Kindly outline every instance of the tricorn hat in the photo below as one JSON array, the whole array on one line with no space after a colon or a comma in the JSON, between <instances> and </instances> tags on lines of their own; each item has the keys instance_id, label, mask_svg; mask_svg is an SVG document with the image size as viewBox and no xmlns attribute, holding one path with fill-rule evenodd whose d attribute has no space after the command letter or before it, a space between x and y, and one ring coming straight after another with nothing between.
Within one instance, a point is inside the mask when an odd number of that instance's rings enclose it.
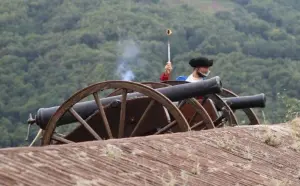
<instances>
[{"instance_id":1,"label":"tricorn hat","mask_svg":"<svg viewBox=\"0 0 300 186\"><path fill-rule=\"evenodd\" d=\"M197 57L199 58L194 58L189 61L190 66L195 67L193 68L200 67L209 67L213 65L213 60L211 59L209 59L205 57Z\"/></svg>"}]
</instances>

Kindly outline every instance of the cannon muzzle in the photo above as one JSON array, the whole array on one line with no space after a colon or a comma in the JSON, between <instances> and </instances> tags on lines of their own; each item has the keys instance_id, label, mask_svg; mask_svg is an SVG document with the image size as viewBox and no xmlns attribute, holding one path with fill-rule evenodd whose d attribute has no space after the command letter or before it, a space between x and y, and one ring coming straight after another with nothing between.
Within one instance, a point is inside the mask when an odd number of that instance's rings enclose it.
<instances>
[{"instance_id":1,"label":"cannon muzzle","mask_svg":"<svg viewBox=\"0 0 300 186\"><path fill-rule=\"evenodd\" d=\"M155 90L161 93L174 102L194 97L207 95L208 94L220 93L222 90L222 84L219 76L217 76L212 78L198 82L182 84L168 87L159 88ZM86 119L98 109L96 102L94 100L92 101L81 102L74 105L73 108L83 119ZM40 126L44 130L51 117L56 111L60 106L54 106L56 107L44 108L40 108L37 112L36 118L35 120L36 124ZM63 117L61 117L56 126L72 123L77 121L75 117L68 112L66 112ZM122 97L120 96L107 97L99 100L103 106L112 104L117 101L120 101ZM127 95L127 100L134 99L138 97L146 96L138 92L134 92Z\"/></svg>"},{"instance_id":2,"label":"cannon muzzle","mask_svg":"<svg viewBox=\"0 0 300 186\"><path fill-rule=\"evenodd\" d=\"M224 101L229 105L231 109L235 110L249 108L263 108L265 107L266 99L265 94L262 93L260 94L249 96L241 96L237 97L223 98Z\"/></svg>"}]
</instances>

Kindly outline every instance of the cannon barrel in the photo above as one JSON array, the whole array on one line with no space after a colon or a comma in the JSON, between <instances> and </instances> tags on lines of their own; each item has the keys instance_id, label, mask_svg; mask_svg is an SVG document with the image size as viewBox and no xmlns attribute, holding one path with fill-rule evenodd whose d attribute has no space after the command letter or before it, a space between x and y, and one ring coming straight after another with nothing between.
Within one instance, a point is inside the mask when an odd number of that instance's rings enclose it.
<instances>
[{"instance_id":1,"label":"cannon barrel","mask_svg":"<svg viewBox=\"0 0 300 186\"><path fill-rule=\"evenodd\" d=\"M159 88L155 90L164 95L174 102L194 97L207 95L208 94L220 93L222 90L222 84L219 76L217 76L212 78L198 82L192 83L183 84L167 87ZM88 118L92 114L98 109L98 108L94 100L90 101L82 102L78 103L73 106L74 110L84 119ZM46 108L40 108L37 112L36 118L35 119L35 123L40 126L44 130L51 117L57 110L59 106L54 107ZM68 112L66 112L62 118L58 121L57 126L72 123L77 121L75 117ZM114 96L100 99L100 101L103 106L108 105L116 101L121 100L121 95L117 96ZM140 93L136 92L135 93L131 93L127 95L127 100L133 99L139 97L146 96Z\"/></svg>"},{"instance_id":2,"label":"cannon barrel","mask_svg":"<svg viewBox=\"0 0 300 186\"><path fill-rule=\"evenodd\" d=\"M259 94L258 94L250 96L241 96L237 97L223 98L224 101L229 105L231 109L235 110L239 109L252 108L263 108L265 107L266 99L265 94L263 93Z\"/></svg>"}]
</instances>

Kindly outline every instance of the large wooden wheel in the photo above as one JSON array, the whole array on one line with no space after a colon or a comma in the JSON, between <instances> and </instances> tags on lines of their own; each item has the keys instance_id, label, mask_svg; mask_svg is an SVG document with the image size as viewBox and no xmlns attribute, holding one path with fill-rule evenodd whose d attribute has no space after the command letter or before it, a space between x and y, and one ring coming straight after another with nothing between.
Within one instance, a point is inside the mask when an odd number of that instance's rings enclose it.
<instances>
[{"instance_id":1,"label":"large wooden wheel","mask_svg":"<svg viewBox=\"0 0 300 186\"><path fill-rule=\"evenodd\" d=\"M161 134L169 132L184 132L190 130L190 126L184 116L178 108L180 104L176 106L165 96L154 89L140 83L121 81L105 81L107 82L96 83L77 92L62 104L52 116L47 125L44 132L41 143L43 145L69 143L96 140L101 140L117 138L122 138L138 136ZM90 95L95 101L97 108L93 114L87 118L82 118L76 111L74 105L87 98ZM69 113L75 117L79 123L77 127L66 135L56 133L56 130L59 126L57 124L66 113ZM112 103L104 105L100 99L99 92L109 89L115 90L118 89L122 90L121 96ZM142 96L134 97L130 97L128 92L137 92ZM166 109L169 116L165 113Z\"/></svg>"},{"instance_id":2,"label":"large wooden wheel","mask_svg":"<svg viewBox=\"0 0 300 186\"><path fill-rule=\"evenodd\" d=\"M194 98L188 98L190 99L183 100L177 103L173 103L178 106L178 108L183 114L188 122L188 123L192 130L196 130L209 129L215 128L214 123L212 119L204 107ZM141 82L141 83L154 89L172 86L172 85L166 83L158 82ZM115 91L108 95L108 97L113 96L120 95L123 91L120 89L115 90Z\"/></svg>"}]
</instances>

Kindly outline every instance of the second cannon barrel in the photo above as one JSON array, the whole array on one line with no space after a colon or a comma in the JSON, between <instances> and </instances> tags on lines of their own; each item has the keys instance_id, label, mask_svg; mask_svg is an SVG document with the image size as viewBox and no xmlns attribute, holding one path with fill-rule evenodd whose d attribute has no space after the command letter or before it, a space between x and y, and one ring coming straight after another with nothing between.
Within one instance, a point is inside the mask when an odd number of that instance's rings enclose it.
<instances>
[{"instance_id":1,"label":"second cannon barrel","mask_svg":"<svg viewBox=\"0 0 300 186\"><path fill-rule=\"evenodd\" d=\"M235 110L249 108L264 108L266 103L266 98L264 93L260 93L262 94L258 94L250 96L241 96L237 97L223 98L224 101L229 105L231 109Z\"/></svg>"}]
</instances>

